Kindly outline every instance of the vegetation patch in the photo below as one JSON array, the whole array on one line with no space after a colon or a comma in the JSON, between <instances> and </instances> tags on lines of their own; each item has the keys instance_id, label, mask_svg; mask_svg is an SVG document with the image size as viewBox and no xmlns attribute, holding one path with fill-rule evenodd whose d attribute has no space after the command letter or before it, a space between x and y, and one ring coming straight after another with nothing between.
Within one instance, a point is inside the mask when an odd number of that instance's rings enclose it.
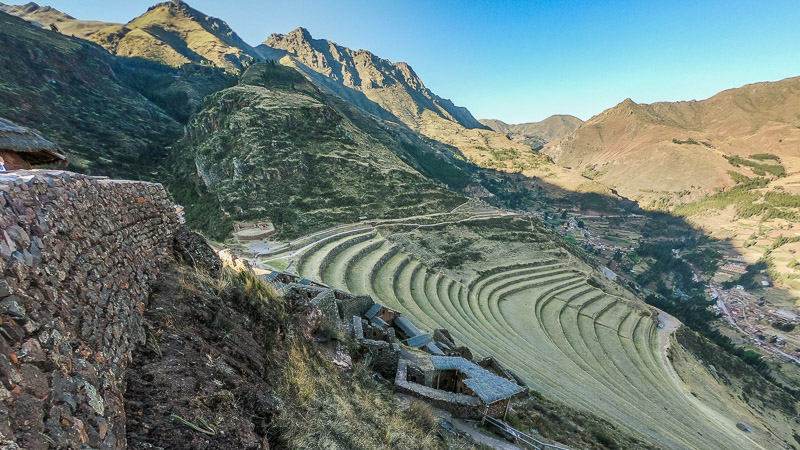
<instances>
[{"instance_id":1,"label":"vegetation patch","mask_svg":"<svg viewBox=\"0 0 800 450\"><path fill-rule=\"evenodd\" d=\"M731 165L736 167L745 166L750 167L756 175L763 176L768 173L777 177L782 177L786 176L785 168L779 164L771 165L773 164L765 164L753 161L733 155L726 155L725 157Z\"/></svg>"}]
</instances>

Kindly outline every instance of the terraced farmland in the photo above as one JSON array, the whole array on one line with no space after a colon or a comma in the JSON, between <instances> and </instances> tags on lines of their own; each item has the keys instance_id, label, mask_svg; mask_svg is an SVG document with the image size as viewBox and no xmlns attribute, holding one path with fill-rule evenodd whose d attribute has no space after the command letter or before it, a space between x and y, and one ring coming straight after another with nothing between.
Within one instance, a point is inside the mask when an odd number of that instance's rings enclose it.
<instances>
[{"instance_id":1,"label":"terraced farmland","mask_svg":"<svg viewBox=\"0 0 800 450\"><path fill-rule=\"evenodd\" d=\"M448 328L457 339L482 355L493 355L525 379L530 386L547 395L573 406L597 413L661 446L675 448L753 448L758 446L735 428L735 422L719 415L693 397L682 385L660 354L657 324L652 312L643 304L610 294L588 284L586 271L558 256L558 252L537 251L539 258L511 264L508 260L481 262L482 269L469 279L459 279L450 271L431 267L403 247L386 239L374 227L329 238L299 255L297 267L300 275L360 294L369 293L378 301L401 311L423 329Z\"/></svg>"}]
</instances>

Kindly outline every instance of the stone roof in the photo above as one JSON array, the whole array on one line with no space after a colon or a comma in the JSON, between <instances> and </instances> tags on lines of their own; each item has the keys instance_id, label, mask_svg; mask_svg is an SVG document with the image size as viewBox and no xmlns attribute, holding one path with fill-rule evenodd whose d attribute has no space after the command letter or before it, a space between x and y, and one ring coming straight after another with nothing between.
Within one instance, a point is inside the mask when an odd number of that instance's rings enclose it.
<instances>
[{"instance_id":1,"label":"stone roof","mask_svg":"<svg viewBox=\"0 0 800 450\"><path fill-rule=\"evenodd\" d=\"M418 348L422 347L426 345L432 341L432 337L428 334L421 334L416 336L412 337L407 340L407 346L414 348Z\"/></svg>"},{"instance_id":2,"label":"stone roof","mask_svg":"<svg viewBox=\"0 0 800 450\"><path fill-rule=\"evenodd\" d=\"M0 118L0 150L8 150L14 152L31 165L51 164L63 162L66 162L66 157L61 151L56 144L46 139L34 131L16 124L6 119Z\"/></svg>"},{"instance_id":3,"label":"stone roof","mask_svg":"<svg viewBox=\"0 0 800 450\"><path fill-rule=\"evenodd\" d=\"M440 348L436 346L433 342L429 342L425 347L428 352L434 355L437 355L444 356L444 354Z\"/></svg>"},{"instance_id":4,"label":"stone roof","mask_svg":"<svg viewBox=\"0 0 800 450\"><path fill-rule=\"evenodd\" d=\"M374 316L370 319L370 323L372 323L372 324L383 328L389 326L387 325L389 324L379 317L375 316Z\"/></svg>"},{"instance_id":5,"label":"stone roof","mask_svg":"<svg viewBox=\"0 0 800 450\"><path fill-rule=\"evenodd\" d=\"M378 303L375 303L365 314L366 319L371 319L379 312L382 307L384 306Z\"/></svg>"},{"instance_id":6,"label":"stone roof","mask_svg":"<svg viewBox=\"0 0 800 450\"><path fill-rule=\"evenodd\" d=\"M511 397L524 390L522 387L504 378L500 377L477 365L461 357L433 356L431 358L435 370L456 370L468 376L462 382L477 395L485 404L489 404L499 400Z\"/></svg>"},{"instance_id":7,"label":"stone roof","mask_svg":"<svg viewBox=\"0 0 800 450\"><path fill-rule=\"evenodd\" d=\"M394 319L393 323L410 338L418 335L422 334L411 321L403 317L399 317Z\"/></svg>"}]
</instances>

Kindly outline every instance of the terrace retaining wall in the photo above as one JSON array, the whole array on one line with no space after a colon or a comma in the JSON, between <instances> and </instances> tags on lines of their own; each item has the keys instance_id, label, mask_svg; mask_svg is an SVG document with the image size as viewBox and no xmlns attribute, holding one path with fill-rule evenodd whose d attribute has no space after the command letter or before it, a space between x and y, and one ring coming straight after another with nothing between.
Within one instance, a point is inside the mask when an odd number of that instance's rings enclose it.
<instances>
[{"instance_id":1,"label":"terrace retaining wall","mask_svg":"<svg viewBox=\"0 0 800 450\"><path fill-rule=\"evenodd\" d=\"M134 347L146 340L141 318L150 293L150 284L162 266L172 260L174 236L179 226L174 207L160 184L102 179L61 171L21 171L0 175L0 339L0 448L121 448L125 446L124 373Z\"/></svg>"}]
</instances>

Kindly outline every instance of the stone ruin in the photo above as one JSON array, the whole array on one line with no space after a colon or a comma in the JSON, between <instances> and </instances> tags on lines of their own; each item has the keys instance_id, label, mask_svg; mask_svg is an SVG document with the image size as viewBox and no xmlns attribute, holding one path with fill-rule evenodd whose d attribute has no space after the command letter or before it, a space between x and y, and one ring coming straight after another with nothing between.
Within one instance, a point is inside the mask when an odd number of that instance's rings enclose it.
<instances>
[{"instance_id":1,"label":"stone ruin","mask_svg":"<svg viewBox=\"0 0 800 450\"><path fill-rule=\"evenodd\" d=\"M376 372L388 380L394 380L394 390L422 398L432 405L464 418L481 419L486 415L498 418L505 418L512 398L529 390L521 378L503 366L492 356L476 360L468 347L457 344L447 329L437 329L431 334L421 332L413 323L399 312L376 302L368 295L356 295L309 282L283 284L277 280L298 281L299 277L281 272L279 276L267 276L269 280L285 290L285 297L295 308L306 308L298 317L306 317L304 324L309 336L323 319L351 336L366 349L368 361Z\"/></svg>"}]
</instances>

